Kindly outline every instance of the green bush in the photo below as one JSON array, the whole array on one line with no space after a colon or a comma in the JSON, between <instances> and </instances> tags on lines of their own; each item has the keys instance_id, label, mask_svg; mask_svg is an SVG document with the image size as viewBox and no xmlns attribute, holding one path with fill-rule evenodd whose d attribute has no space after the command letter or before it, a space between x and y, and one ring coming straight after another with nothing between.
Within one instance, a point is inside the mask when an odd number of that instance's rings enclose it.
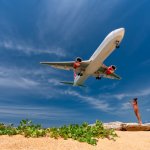
<instances>
[{"instance_id":1,"label":"green bush","mask_svg":"<svg viewBox=\"0 0 150 150\"><path fill-rule=\"evenodd\" d=\"M114 140L115 137L117 137L117 134L111 129L105 129L103 126L102 122L101 122L97 120L95 124L93 125L92 126L85 122L84 123L80 125L76 124L72 124L67 126L65 125L59 128L49 128L45 129L40 126L42 125L36 125L31 122L33 121L27 120L23 120L19 123L21 124L17 127L14 127L12 124L7 126L2 123L0 123L0 135L13 135L20 134L25 136L26 137L39 137L48 136L57 139L60 137L64 138L66 140L69 138L71 138L80 142L86 142L92 145L96 145L99 138L106 138Z\"/></svg>"},{"instance_id":2,"label":"green bush","mask_svg":"<svg viewBox=\"0 0 150 150\"><path fill-rule=\"evenodd\" d=\"M50 137L56 138L61 137L65 139L71 138L75 140L77 140L81 142L86 142L90 144L95 145L97 144L98 138L104 138L113 139L113 141L116 136L117 138L117 134L113 131L115 130L109 129L104 129L102 122L98 121L96 121L95 125L91 126L86 123L86 122L81 125L76 124L74 125L70 125L66 126L66 125L59 128L51 128L46 131L50 133Z\"/></svg>"},{"instance_id":3,"label":"green bush","mask_svg":"<svg viewBox=\"0 0 150 150\"><path fill-rule=\"evenodd\" d=\"M17 130L14 126L13 128L13 124L9 125L5 125L2 123L0 123L0 135L16 135L17 134Z\"/></svg>"},{"instance_id":4,"label":"green bush","mask_svg":"<svg viewBox=\"0 0 150 150\"><path fill-rule=\"evenodd\" d=\"M42 137L46 135L46 131L45 133L46 130L41 127L41 125L37 124L39 125L35 125L31 122L33 121L26 120L22 120L20 123L20 124L17 128L17 132L20 134L24 135L26 137Z\"/></svg>"}]
</instances>

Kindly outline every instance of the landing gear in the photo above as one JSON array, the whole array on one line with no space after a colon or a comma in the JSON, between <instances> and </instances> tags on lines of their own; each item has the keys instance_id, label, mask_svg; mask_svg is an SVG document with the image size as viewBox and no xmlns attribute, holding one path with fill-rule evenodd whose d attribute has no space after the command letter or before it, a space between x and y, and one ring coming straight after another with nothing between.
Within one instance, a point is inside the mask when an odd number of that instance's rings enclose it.
<instances>
[{"instance_id":1,"label":"landing gear","mask_svg":"<svg viewBox=\"0 0 150 150\"><path fill-rule=\"evenodd\" d=\"M119 41L118 40L114 43L116 44L116 48L117 48L121 47L119 45Z\"/></svg>"},{"instance_id":2,"label":"landing gear","mask_svg":"<svg viewBox=\"0 0 150 150\"><path fill-rule=\"evenodd\" d=\"M83 76L83 73L78 73L78 76Z\"/></svg>"},{"instance_id":3,"label":"landing gear","mask_svg":"<svg viewBox=\"0 0 150 150\"><path fill-rule=\"evenodd\" d=\"M102 78L100 77L96 77L96 80L100 80Z\"/></svg>"}]
</instances>

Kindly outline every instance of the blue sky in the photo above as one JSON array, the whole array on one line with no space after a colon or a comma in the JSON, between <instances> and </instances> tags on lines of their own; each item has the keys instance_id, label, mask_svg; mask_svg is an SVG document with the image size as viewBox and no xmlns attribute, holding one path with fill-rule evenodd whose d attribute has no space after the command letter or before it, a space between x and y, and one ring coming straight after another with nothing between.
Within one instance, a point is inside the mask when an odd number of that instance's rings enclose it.
<instances>
[{"instance_id":1,"label":"blue sky","mask_svg":"<svg viewBox=\"0 0 150 150\"><path fill-rule=\"evenodd\" d=\"M0 0L0 122L18 124L20 120L25 118L32 119L35 123L40 123L44 126L57 126L65 124L86 122L93 123L97 119L107 122L114 121L133 122L137 121L135 117L131 106L128 101L135 97L139 97L139 102L140 110L143 122L150 122L150 103L149 99L150 95L150 70L150 46L149 42L150 38L150 21L149 23L150 12L149 8L150 4L148 0L139 1L115 0L92 0L28 0L24 1L16 0ZM113 52L104 63L107 65L115 64L119 70L115 71L122 77L122 81L104 79L98 81L91 77L86 82L87 87L84 88L61 85L58 81L66 80L73 81L73 73L55 69L45 66L39 64L40 61L67 61L74 60L78 55L84 59L88 59L110 31L124 26L126 32L120 48Z\"/></svg>"}]
</instances>

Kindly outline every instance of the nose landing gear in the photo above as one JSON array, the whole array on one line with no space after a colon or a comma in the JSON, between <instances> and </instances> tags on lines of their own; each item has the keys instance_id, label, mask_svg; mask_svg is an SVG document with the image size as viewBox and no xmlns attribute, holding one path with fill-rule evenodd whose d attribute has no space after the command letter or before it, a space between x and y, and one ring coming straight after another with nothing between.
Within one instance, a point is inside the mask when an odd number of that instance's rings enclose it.
<instances>
[{"instance_id":1,"label":"nose landing gear","mask_svg":"<svg viewBox=\"0 0 150 150\"><path fill-rule=\"evenodd\" d=\"M116 44L116 48L117 48L121 47L119 45L119 41L118 40L114 43Z\"/></svg>"}]
</instances>

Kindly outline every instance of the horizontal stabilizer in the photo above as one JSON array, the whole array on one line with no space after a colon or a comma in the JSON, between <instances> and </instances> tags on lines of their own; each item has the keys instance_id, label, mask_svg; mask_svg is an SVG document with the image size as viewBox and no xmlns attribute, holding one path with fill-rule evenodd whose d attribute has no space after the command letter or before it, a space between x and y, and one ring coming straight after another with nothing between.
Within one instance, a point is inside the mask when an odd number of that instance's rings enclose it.
<instances>
[{"instance_id":1,"label":"horizontal stabilizer","mask_svg":"<svg viewBox=\"0 0 150 150\"><path fill-rule=\"evenodd\" d=\"M74 82L63 81L59 82L61 83L69 85L72 85L73 87L74 83ZM86 87L85 85L84 85L79 85L77 86Z\"/></svg>"},{"instance_id":2,"label":"horizontal stabilizer","mask_svg":"<svg viewBox=\"0 0 150 150\"><path fill-rule=\"evenodd\" d=\"M71 85L75 84L73 82L61 81L60 83Z\"/></svg>"}]
</instances>

